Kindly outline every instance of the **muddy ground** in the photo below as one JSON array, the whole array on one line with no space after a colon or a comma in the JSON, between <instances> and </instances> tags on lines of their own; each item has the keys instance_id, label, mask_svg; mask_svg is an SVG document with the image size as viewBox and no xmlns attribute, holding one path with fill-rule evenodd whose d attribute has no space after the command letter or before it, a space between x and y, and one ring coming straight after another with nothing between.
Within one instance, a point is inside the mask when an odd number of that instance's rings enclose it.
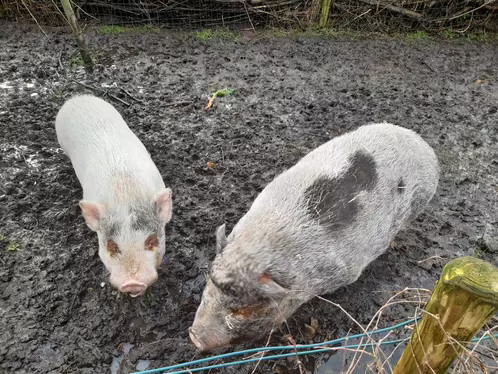
<instances>
[{"instance_id":1,"label":"muddy ground","mask_svg":"<svg viewBox=\"0 0 498 374\"><path fill-rule=\"evenodd\" d=\"M393 293L405 287L432 288L445 262L457 256L474 255L496 263L498 223L498 45L448 40L351 39L285 38L241 40L200 40L193 35L175 33L123 34L109 37L88 31L88 40L101 61L94 74L88 77L80 67L65 29L50 29L46 38L34 27L6 23L0 26L0 299L0 373L107 373L123 342L135 345L121 364L121 372L134 371L139 360L150 360L150 369L197 357L186 333L199 302L207 268L214 255L214 227L226 221L230 230L269 181L313 148L331 138L369 122L388 121L418 131L438 152L442 173L437 195L430 207L396 239L397 245L368 267L357 283L326 296L349 311L360 323L367 323L376 311ZM57 146L53 118L65 99L78 92L91 92L90 88L114 104L151 153L166 182L174 190L174 217L167 230L167 253L158 280L147 297L133 299L110 288L105 270L97 255L97 236L86 227L77 207L82 192L68 159ZM321 328L314 341L337 337L358 329L341 311L324 301L316 300L303 306L289 322L292 337L303 343L303 325L316 317ZM413 307L387 308L380 323L383 327L412 317ZM259 364L256 373L297 373L290 361ZM217 100L213 111L203 110L212 91L227 86L236 90L232 96ZM315 372L326 357L304 359L308 372ZM250 373L255 366L249 365L221 371L225 373ZM284 331L273 338L274 344L284 344ZM442 257L419 263L432 256Z\"/></svg>"}]
</instances>

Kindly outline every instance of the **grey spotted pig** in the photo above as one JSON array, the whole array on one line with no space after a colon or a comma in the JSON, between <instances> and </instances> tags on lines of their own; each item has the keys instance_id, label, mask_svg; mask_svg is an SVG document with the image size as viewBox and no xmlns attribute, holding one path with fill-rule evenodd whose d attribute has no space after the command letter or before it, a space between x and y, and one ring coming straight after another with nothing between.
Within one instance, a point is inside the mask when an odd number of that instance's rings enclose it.
<instances>
[{"instance_id":1,"label":"grey spotted pig","mask_svg":"<svg viewBox=\"0 0 498 374\"><path fill-rule=\"evenodd\" d=\"M192 326L189 330L191 340L200 350L205 351L262 336L282 323L301 305L316 295L328 293L356 281L366 266L386 250L396 234L405 224L416 217L434 196L438 181L439 168L435 153L427 143L413 131L386 123L363 126L356 130L333 139L309 153L294 166L277 177L265 188L226 238L224 225L217 229L217 252Z\"/></svg>"},{"instance_id":2,"label":"grey spotted pig","mask_svg":"<svg viewBox=\"0 0 498 374\"><path fill-rule=\"evenodd\" d=\"M60 110L56 119L56 130L59 143L70 159L83 190L83 200L79 203L82 213L89 228L97 232L99 244L99 256L110 272L110 283L121 291L136 296L143 294L148 286L157 279L157 269L162 261L165 250L165 225L172 217L172 194L170 189L166 188L159 172L145 147L129 128L117 110L104 100L90 95L75 96L67 101Z\"/></svg>"}]
</instances>

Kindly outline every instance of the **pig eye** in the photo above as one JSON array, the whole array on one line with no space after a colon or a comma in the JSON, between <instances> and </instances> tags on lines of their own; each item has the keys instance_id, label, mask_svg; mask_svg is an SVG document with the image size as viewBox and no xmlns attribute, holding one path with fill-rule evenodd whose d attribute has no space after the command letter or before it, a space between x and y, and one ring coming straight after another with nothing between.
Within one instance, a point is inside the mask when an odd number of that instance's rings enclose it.
<instances>
[{"instance_id":1,"label":"pig eye","mask_svg":"<svg viewBox=\"0 0 498 374\"><path fill-rule=\"evenodd\" d=\"M120 251L118 246L113 240L109 239L107 242L107 249L111 256L117 255Z\"/></svg>"},{"instance_id":2,"label":"pig eye","mask_svg":"<svg viewBox=\"0 0 498 374\"><path fill-rule=\"evenodd\" d=\"M148 237L145 242L145 249L151 251L155 250L158 246L159 244L157 234L156 236L155 234Z\"/></svg>"}]
</instances>

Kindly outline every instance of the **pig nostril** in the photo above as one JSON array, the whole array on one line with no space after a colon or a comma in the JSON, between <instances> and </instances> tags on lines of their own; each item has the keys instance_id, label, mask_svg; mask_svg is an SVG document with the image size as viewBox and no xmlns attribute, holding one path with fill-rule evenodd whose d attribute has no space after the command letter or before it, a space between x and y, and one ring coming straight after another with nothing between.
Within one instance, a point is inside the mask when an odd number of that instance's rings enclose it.
<instances>
[{"instance_id":1,"label":"pig nostril","mask_svg":"<svg viewBox=\"0 0 498 374\"><path fill-rule=\"evenodd\" d=\"M191 327L187 330L189 331L189 336L191 340L196 347L197 349L202 350L202 344L197 338L192 328Z\"/></svg>"},{"instance_id":2,"label":"pig nostril","mask_svg":"<svg viewBox=\"0 0 498 374\"><path fill-rule=\"evenodd\" d=\"M122 284L119 288L121 292L128 293L133 297L139 296L140 295L144 293L147 288L147 285L141 282L135 281L136 280L132 280Z\"/></svg>"}]
</instances>

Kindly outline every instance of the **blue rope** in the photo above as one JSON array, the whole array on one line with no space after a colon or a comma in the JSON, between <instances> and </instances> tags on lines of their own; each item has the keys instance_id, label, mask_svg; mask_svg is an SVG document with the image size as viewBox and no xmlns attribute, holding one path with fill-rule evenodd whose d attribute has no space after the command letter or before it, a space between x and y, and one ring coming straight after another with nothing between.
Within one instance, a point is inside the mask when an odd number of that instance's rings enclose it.
<instances>
[{"instance_id":1,"label":"blue rope","mask_svg":"<svg viewBox=\"0 0 498 374\"><path fill-rule=\"evenodd\" d=\"M256 358L225 363L190 369L171 372L165 374L187 374L193 372L197 372L205 370L237 365L250 363L255 362L275 359L288 357L305 355L315 353L320 353L329 352L338 348L355 348L379 345L394 344L404 342L409 340L411 338L405 338L391 341L387 341L378 343L368 343L352 345L345 346L334 348L334 347L305 351L282 354L270 356L265 356L260 358ZM135 374L142 374L140 373L132 373Z\"/></svg>"},{"instance_id":2,"label":"blue rope","mask_svg":"<svg viewBox=\"0 0 498 374\"><path fill-rule=\"evenodd\" d=\"M219 355L171 366L132 373L133 374L145 374L161 372L199 364L224 358L236 356L251 353L255 353L265 351L307 349L317 347L322 347L326 345L333 345L350 339L354 339L380 333L394 330L412 323L421 318L419 318L406 321L393 326L365 333L353 335L324 342L304 345L263 347L250 349ZM405 338L389 341L385 341L377 343L368 343L356 344L338 347L333 347L274 355L251 359L242 360L179 371L169 372L166 374L184 374L212 369L238 365L261 361L297 356L328 352L338 349L348 349L373 346L396 344L408 341L411 338ZM498 338L498 334L473 339L472 342L476 342L486 340L493 338Z\"/></svg>"},{"instance_id":3,"label":"blue rope","mask_svg":"<svg viewBox=\"0 0 498 374\"><path fill-rule=\"evenodd\" d=\"M358 334L323 342L311 344L303 345L276 346L255 348L234 352L219 355L201 359L185 363L169 366L164 368L152 369L145 371L133 373L134 374L146 374L181 368L187 366L195 365L207 362L230 357L265 351L306 349L328 345L332 345L343 342L347 340L364 337L368 335L379 334L379 333L388 332L400 328L413 323L420 318L410 320L388 327L365 333Z\"/></svg>"}]
</instances>

